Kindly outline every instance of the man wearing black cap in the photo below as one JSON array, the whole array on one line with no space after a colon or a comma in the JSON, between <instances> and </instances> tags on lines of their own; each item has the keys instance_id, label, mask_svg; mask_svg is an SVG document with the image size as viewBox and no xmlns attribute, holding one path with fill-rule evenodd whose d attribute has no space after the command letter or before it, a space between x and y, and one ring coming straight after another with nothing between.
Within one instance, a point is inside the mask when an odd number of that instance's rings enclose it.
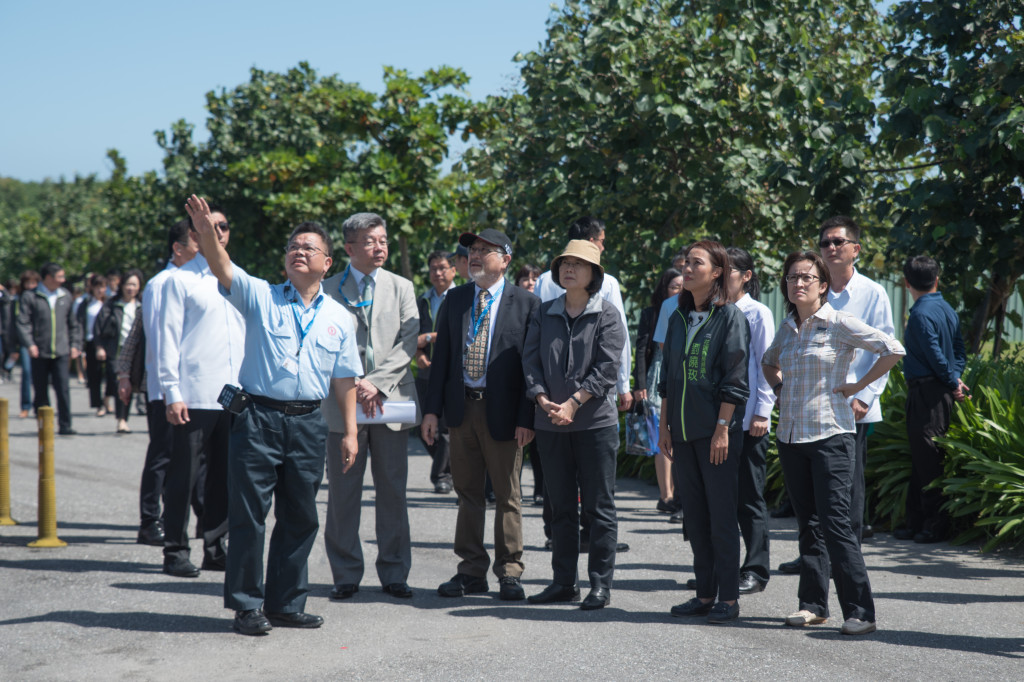
<instances>
[{"instance_id":1,"label":"man wearing black cap","mask_svg":"<svg viewBox=\"0 0 1024 682\"><path fill-rule=\"evenodd\" d=\"M533 405L526 399L522 363L522 352L531 315L540 302L532 293L506 283L504 275L512 259L512 244L503 232L489 228L477 234L464 233L458 241L468 248L470 282L449 291L439 311L429 387L421 428L424 441L431 444L436 437L439 416L444 416L450 430L452 480L460 501L454 541L455 552L461 559L455 576L437 588L441 596L456 597L488 591L487 572L490 561L484 545L485 502L484 477L490 475L496 497L494 536L495 556L493 570L499 580L501 600L522 600L525 596L521 585L523 544L519 478L522 448L533 439Z\"/></svg>"}]
</instances>

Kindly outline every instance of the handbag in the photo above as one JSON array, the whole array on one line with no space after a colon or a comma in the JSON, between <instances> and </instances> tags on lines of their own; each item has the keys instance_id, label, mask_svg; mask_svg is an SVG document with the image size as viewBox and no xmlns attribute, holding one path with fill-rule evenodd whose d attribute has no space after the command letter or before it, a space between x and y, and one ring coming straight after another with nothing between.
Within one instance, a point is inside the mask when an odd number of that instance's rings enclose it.
<instances>
[{"instance_id":1,"label":"handbag","mask_svg":"<svg viewBox=\"0 0 1024 682\"><path fill-rule=\"evenodd\" d=\"M626 415L626 453L630 455L643 456L652 456L658 452L656 437L652 439L652 433L650 427L650 408L646 401L638 401Z\"/></svg>"}]
</instances>

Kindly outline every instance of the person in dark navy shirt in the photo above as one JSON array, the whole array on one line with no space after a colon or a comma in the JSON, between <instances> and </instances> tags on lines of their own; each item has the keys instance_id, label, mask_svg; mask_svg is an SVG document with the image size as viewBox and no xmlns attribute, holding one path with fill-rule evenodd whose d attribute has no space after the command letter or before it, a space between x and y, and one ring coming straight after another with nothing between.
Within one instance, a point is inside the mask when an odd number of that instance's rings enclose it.
<instances>
[{"instance_id":1,"label":"person in dark navy shirt","mask_svg":"<svg viewBox=\"0 0 1024 682\"><path fill-rule=\"evenodd\" d=\"M893 532L898 539L912 539L918 543L940 542L947 536L949 528L948 518L941 510L943 501L940 489L927 489L928 484L943 475L943 451L934 441L934 437L944 435L949 425L953 401L963 401L970 393L961 378L966 362L966 353L957 314L938 291L940 268L935 260L923 255L909 258L903 268L906 286L914 301L909 314L904 341L907 353L902 366L908 386L906 406L906 422L912 461L912 473L907 498L907 526Z\"/></svg>"}]
</instances>

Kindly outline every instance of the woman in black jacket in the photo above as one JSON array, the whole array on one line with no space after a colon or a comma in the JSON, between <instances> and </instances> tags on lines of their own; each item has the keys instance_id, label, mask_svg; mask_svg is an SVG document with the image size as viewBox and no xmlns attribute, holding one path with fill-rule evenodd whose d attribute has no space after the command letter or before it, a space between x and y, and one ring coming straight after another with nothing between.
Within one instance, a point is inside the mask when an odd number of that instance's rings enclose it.
<instances>
[{"instance_id":1,"label":"woman in black jacket","mask_svg":"<svg viewBox=\"0 0 1024 682\"><path fill-rule=\"evenodd\" d=\"M707 616L708 623L722 623L735 619L739 613L738 597L740 553L737 517L739 456L742 445L742 422L748 394L747 361L749 350L749 326L741 310L729 303L726 283L730 270L730 258L721 243L701 240L685 250L683 290L679 297L679 306L670 319L664 346L664 363L659 391L663 399L660 422L659 449L674 460L677 490L683 504L697 584L697 597L670 610L674 616Z\"/></svg>"},{"instance_id":2,"label":"woman in black jacket","mask_svg":"<svg viewBox=\"0 0 1024 682\"><path fill-rule=\"evenodd\" d=\"M140 269L130 269L120 281L117 295L107 300L96 317L94 332L97 360L106 362L107 385L106 394L114 397L118 433L131 433L127 424L129 405L117 399L118 380L116 374L116 360L118 352L132 326L135 316L141 313L141 292L144 278Z\"/></svg>"}]
</instances>

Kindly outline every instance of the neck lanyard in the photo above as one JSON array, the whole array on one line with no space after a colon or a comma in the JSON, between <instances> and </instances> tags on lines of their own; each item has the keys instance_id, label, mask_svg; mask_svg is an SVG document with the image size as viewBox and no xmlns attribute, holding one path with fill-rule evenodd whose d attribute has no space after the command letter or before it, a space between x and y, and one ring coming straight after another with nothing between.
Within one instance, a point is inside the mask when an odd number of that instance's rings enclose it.
<instances>
[{"instance_id":1,"label":"neck lanyard","mask_svg":"<svg viewBox=\"0 0 1024 682\"><path fill-rule=\"evenodd\" d=\"M680 316L684 321L687 332L687 338L684 344L685 349L688 353L692 340L688 332L690 324L687 316L683 314L681 309L677 308L676 312L678 312ZM716 306L712 305L709 308L707 316L695 328L697 333L710 319ZM694 337L697 336L695 332Z\"/></svg>"},{"instance_id":2,"label":"neck lanyard","mask_svg":"<svg viewBox=\"0 0 1024 682\"><path fill-rule=\"evenodd\" d=\"M304 344L304 340L315 321L316 317L323 302L323 294L319 295L315 304L313 304L314 312L312 317L304 329L301 322L301 317L302 313L299 308L295 300L291 301L292 310L295 317L299 334L299 344L295 355L299 357ZM294 291L297 298L299 292Z\"/></svg>"},{"instance_id":3,"label":"neck lanyard","mask_svg":"<svg viewBox=\"0 0 1024 682\"><path fill-rule=\"evenodd\" d=\"M344 272L339 282L338 290L347 305L357 308L363 308L372 305L373 299L363 301L351 302L341 289L346 281L352 266L348 266ZM364 278L370 276L364 274Z\"/></svg>"},{"instance_id":4,"label":"neck lanyard","mask_svg":"<svg viewBox=\"0 0 1024 682\"><path fill-rule=\"evenodd\" d=\"M474 317L475 309L475 304L471 310L471 316L472 336L474 340L478 334L479 328L494 302L503 292L504 286L504 282L500 289L494 294L493 294L488 302L481 311L479 317Z\"/></svg>"}]
</instances>

